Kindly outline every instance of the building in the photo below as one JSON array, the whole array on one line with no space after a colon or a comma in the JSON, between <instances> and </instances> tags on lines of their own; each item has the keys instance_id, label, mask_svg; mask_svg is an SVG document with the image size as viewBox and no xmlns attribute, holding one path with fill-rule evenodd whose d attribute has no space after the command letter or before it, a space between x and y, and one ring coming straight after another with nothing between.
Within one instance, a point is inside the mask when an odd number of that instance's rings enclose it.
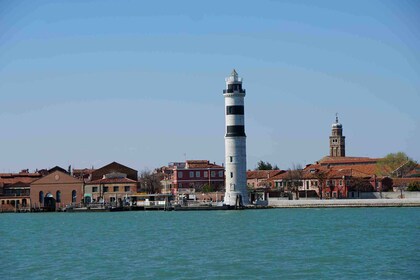
<instances>
[{"instance_id":1,"label":"building","mask_svg":"<svg viewBox=\"0 0 420 280\"><path fill-rule=\"evenodd\" d=\"M333 157L345 157L345 136L343 136L343 129L342 124L340 124L338 120L338 116L336 113L336 121L332 126L332 133L330 137L330 156Z\"/></svg>"},{"instance_id":2,"label":"building","mask_svg":"<svg viewBox=\"0 0 420 280\"><path fill-rule=\"evenodd\" d=\"M225 159L226 171L225 192L224 203L229 206L233 206L247 204L249 203L249 199L247 191L246 158L246 139L245 128L244 105L244 98L246 94L245 89L242 88L242 78L239 78L237 73L234 69L230 76L225 79L226 83L226 88L223 92L225 103Z\"/></svg>"},{"instance_id":3,"label":"building","mask_svg":"<svg viewBox=\"0 0 420 280\"><path fill-rule=\"evenodd\" d=\"M30 190L31 208L36 209L41 209L47 211L54 211L67 206L80 204L83 197L83 186L84 184L82 180L75 178L67 173L60 170L57 170L35 181L30 184Z\"/></svg>"},{"instance_id":4,"label":"building","mask_svg":"<svg viewBox=\"0 0 420 280\"><path fill-rule=\"evenodd\" d=\"M172 170L172 185L174 194L178 194L181 192L195 193L193 192L205 192L222 191L224 188L225 177L224 179L224 167L210 162L207 160L188 160L184 163L180 162L170 164L169 166Z\"/></svg>"},{"instance_id":5,"label":"building","mask_svg":"<svg viewBox=\"0 0 420 280\"><path fill-rule=\"evenodd\" d=\"M92 173L97 169L92 168L76 169L72 169L72 175L76 178L81 179L85 181L90 181L92 176Z\"/></svg>"},{"instance_id":6,"label":"building","mask_svg":"<svg viewBox=\"0 0 420 280\"><path fill-rule=\"evenodd\" d=\"M39 172L30 173L28 169L25 169L18 173L0 173L0 211L14 211L29 210L30 202L30 183L40 178L42 176Z\"/></svg>"},{"instance_id":7,"label":"building","mask_svg":"<svg viewBox=\"0 0 420 280\"><path fill-rule=\"evenodd\" d=\"M248 189L273 188L273 182L272 178L276 176L285 172L284 170L254 170L250 171L251 170L247 171L247 185Z\"/></svg>"},{"instance_id":8,"label":"building","mask_svg":"<svg viewBox=\"0 0 420 280\"><path fill-rule=\"evenodd\" d=\"M123 202L126 201L127 202L128 197L132 195L137 193L138 181L127 178L127 174L115 172L110 172L112 173L105 174L103 178L91 181L86 183L84 187L84 203L88 204L91 203L99 203L108 204L116 206L123 206Z\"/></svg>"},{"instance_id":9,"label":"building","mask_svg":"<svg viewBox=\"0 0 420 280\"><path fill-rule=\"evenodd\" d=\"M90 175L91 181L93 181L101 179L106 175L112 173L119 173L126 174L126 178L136 181L138 180L138 171L129 167L128 167L116 162L112 162L112 163L106 165L102 167L91 172Z\"/></svg>"}]
</instances>

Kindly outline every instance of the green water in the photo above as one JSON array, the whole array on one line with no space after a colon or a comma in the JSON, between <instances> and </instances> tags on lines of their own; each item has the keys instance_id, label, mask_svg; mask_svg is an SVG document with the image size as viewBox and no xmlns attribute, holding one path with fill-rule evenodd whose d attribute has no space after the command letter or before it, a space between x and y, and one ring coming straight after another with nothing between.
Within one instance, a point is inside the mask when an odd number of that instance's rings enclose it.
<instances>
[{"instance_id":1,"label":"green water","mask_svg":"<svg viewBox=\"0 0 420 280\"><path fill-rule=\"evenodd\" d=\"M359 208L355 209L286 209L233 211L167 212L72 213L0 214L0 274L2 279L137 279L141 278L166 279L388 279L420 279L420 255L418 239L420 231L420 208Z\"/></svg>"}]
</instances>

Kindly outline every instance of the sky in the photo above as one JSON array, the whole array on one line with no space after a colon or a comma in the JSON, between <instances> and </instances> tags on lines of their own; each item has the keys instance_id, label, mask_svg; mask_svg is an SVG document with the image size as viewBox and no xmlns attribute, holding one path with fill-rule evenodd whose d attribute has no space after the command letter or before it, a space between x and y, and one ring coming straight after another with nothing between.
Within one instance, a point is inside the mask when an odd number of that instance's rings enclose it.
<instances>
[{"instance_id":1,"label":"sky","mask_svg":"<svg viewBox=\"0 0 420 280\"><path fill-rule=\"evenodd\" d=\"M57 166L78 168L97 167L116 161L139 170L151 169L186 159L206 159L221 165L224 161L224 80L234 67L243 79L243 86L246 90L245 109L248 169L253 169L260 160L276 164L282 169L314 162L329 154L329 135L337 112L346 138L346 156L382 157L389 153L401 151L420 162L420 1L195 1L109 1L105 0L67 1L22 1L0 0L0 172L16 172L26 168L33 170Z\"/></svg>"}]
</instances>

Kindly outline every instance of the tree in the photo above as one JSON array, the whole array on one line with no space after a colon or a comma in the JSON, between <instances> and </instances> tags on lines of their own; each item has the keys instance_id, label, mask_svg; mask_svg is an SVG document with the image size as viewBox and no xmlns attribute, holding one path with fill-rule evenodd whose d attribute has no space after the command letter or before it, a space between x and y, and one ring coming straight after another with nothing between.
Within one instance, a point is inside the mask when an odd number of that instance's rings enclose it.
<instances>
[{"instance_id":1,"label":"tree","mask_svg":"<svg viewBox=\"0 0 420 280\"><path fill-rule=\"evenodd\" d=\"M398 152L396 153L391 153L387 155L383 158L378 161L376 165L377 173L380 175L384 176L399 177L403 177L414 168L415 168L417 164L414 160L410 158L403 152Z\"/></svg>"},{"instance_id":2,"label":"tree","mask_svg":"<svg viewBox=\"0 0 420 280\"><path fill-rule=\"evenodd\" d=\"M288 170L287 173L286 178L287 182L286 182L291 192L295 192L296 196L296 199L299 199L299 186L303 185L302 181L303 177L303 170L300 164L294 165L293 163L293 168Z\"/></svg>"},{"instance_id":3,"label":"tree","mask_svg":"<svg viewBox=\"0 0 420 280\"><path fill-rule=\"evenodd\" d=\"M256 166L255 170L279 170L279 167L276 165L273 166L272 164L267 161L268 162L265 162L261 160L257 163L257 168Z\"/></svg>"},{"instance_id":4,"label":"tree","mask_svg":"<svg viewBox=\"0 0 420 280\"><path fill-rule=\"evenodd\" d=\"M407 187L407 191L420 191L420 182L413 182L409 183Z\"/></svg>"},{"instance_id":5,"label":"tree","mask_svg":"<svg viewBox=\"0 0 420 280\"><path fill-rule=\"evenodd\" d=\"M162 187L161 182L162 178L162 174L157 173L153 173L153 172L147 169L144 170L140 172L139 182L140 188L140 192L153 193L158 193L160 192Z\"/></svg>"},{"instance_id":6,"label":"tree","mask_svg":"<svg viewBox=\"0 0 420 280\"><path fill-rule=\"evenodd\" d=\"M327 173L321 170L316 170L314 174L315 177L318 181L318 190L321 201L323 198L323 188L325 184L327 176Z\"/></svg>"},{"instance_id":7,"label":"tree","mask_svg":"<svg viewBox=\"0 0 420 280\"><path fill-rule=\"evenodd\" d=\"M374 191L374 187L371 184L369 180L369 178L356 177L352 177L350 181L350 185L348 188L349 191L357 191L358 193L361 192L372 192Z\"/></svg>"}]
</instances>

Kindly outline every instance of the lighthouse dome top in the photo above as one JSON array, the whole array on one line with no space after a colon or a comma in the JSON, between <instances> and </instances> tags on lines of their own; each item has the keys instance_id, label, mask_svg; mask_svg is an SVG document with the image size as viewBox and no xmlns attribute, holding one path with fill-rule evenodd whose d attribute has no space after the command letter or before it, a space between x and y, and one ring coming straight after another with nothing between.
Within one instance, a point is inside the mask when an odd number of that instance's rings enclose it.
<instances>
[{"instance_id":1,"label":"lighthouse dome top","mask_svg":"<svg viewBox=\"0 0 420 280\"><path fill-rule=\"evenodd\" d=\"M238 74L234 68L233 70L230 75L230 76L225 79L226 82L229 83L240 83L242 82L242 78L239 77Z\"/></svg>"}]
</instances>

